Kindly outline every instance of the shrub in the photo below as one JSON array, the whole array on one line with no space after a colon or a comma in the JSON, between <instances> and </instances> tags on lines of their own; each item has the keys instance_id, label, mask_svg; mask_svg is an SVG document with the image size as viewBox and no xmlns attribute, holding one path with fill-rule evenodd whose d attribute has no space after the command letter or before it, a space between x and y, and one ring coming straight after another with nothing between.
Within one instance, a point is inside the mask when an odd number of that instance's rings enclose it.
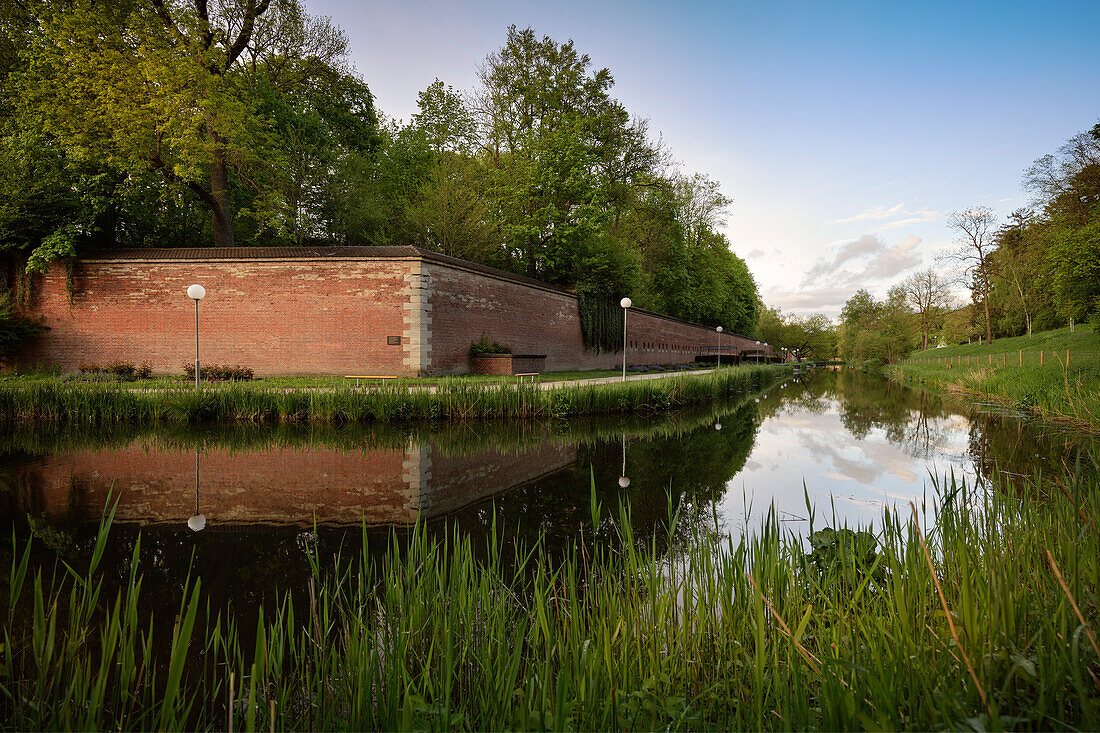
<instances>
[{"instance_id":1,"label":"shrub","mask_svg":"<svg viewBox=\"0 0 1100 733\"><path fill-rule=\"evenodd\" d=\"M254 370L250 367L209 364L201 364L201 370L200 379L207 381L251 381L254 377ZM185 363L182 367L187 378L193 380L195 376L195 365L191 363Z\"/></svg>"},{"instance_id":2,"label":"shrub","mask_svg":"<svg viewBox=\"0 0 1100 733\"><path fill-rule=\"evenodd\" d=\"M24 317L17 312L11 294L6 292L0 294L0 359L12 358L19 352L20 348L25 341L49 329L39 320L35 320Z\"/></svg>"},{"instance_id":3,"label":"shrub","mask_svg":"<svg viewBox=\"0 0 1100 733\"><path fill-rule=\"evenodd\" d=\"M152 368L150 364L146 361L138 368L136 373L138 378L143 379L149 379L152 375Z\"/></svg>"},{"instance_id":4,"label":"shrub","mask_svg":"<svg viewBox=\"0 0 1100 733\"><path fill-rule=\"evenodd\" d=\"M511 348L494 341L490 342L484 334L483 334L479 340L472 342L469 352L470 356L476 356L486 354L508 354L512 353Z\"/></svg>"},{"instance_id":5,"label":"shrub","mask_svg":"<svg viewBox=\"0 0 1100 733\"><path fill-rule=\"evenodd\" d=\"M136 366L132 363L119 360L107 364L103 367L103 371L116 376L122 379L130 379L134 378L137 370Z\"/></svg>"},{"instance_id":6,"label":"shrub","mask_svg":"<svg viewBox=\"0 0 1100 733\"><path fill-rule=\"evenodd\" d=\"M117 360L101 366L93 362L84 362L79 365L80 374L90 378L100 377L124 381L130 381L135 379L140 371L133 363ZM149 369L151 374L151 366Z\"/></svg>"}]
</instances>

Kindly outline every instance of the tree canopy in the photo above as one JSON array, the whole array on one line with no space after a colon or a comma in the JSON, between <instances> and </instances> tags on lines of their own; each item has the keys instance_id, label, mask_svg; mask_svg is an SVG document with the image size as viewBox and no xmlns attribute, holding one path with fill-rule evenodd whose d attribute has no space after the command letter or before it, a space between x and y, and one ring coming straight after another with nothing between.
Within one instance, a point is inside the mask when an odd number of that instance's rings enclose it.
<instances>
[{"instance_id":1,"label":"tree canopy","mask_svg":"<svg viewBox=\"0 0 1100 733\"><path fill-rule=\"evenodd\" d=\"M406 124L376 111L370 89L347 63L348 40L340 29L307 13L299 0L67 0L6 7L0 16L0 247L27 272L41 271L51 262L102 247L347 244L352 245L410 244L546 280L576 291L588 308L606 309L628 294L638 306L747 334L755 328L758 306L755 281L722 232L731 202L714 179L677 168L644 119L632 114L613 96L614 78L574 45L512 26L501 47L487 54L474 89L457 90L438 79L419 93L419 110Z\"/></svg>"},{"instance_id":2,"label":"tree canopy","mask_svg":"<svg viewBox=\"0 0 1100 733\"><path fill-rule=\"evenodd\" d=\"M1070 138L1057 152L1038 159L1024 174L1024 186L1032 195L1032 208L1017 209L999 226L991 209L976 206L950 215L949 224L958 233L957 248L947 253L945 259L961 266L973 299L970 304L957 308L945 287L944 277L932 269L911 275L881 303L861 289L845 306L839 337L841 355L848 359L890 361L901 357L917 338L924 349L937 339L940 343L1023 335L1090 319L1100 328L1100 123Z\"/></svg>"}]
</instances>

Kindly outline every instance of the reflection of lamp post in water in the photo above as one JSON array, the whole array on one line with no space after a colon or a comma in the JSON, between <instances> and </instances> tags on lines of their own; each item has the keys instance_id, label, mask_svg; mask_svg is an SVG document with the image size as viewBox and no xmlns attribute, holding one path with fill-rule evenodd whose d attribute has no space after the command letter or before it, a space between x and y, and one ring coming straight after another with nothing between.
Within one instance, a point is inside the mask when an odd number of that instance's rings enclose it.
<instances>
[{"instance_id":1,"label":"reflection of lamp post in water","mask_svg":"<svg viewBox=\"0 0 1100 733\"><path fill-rule=\"evenodd\" d=\"M206 525L206 519L204 515L199 512L199 448L196 447L195 491L195 514L187 520L188 528L195 532L198 532L204 529Z\"/></svg>"},{"instance_id":2,"label":"reflection of lamp post in water","mask_svg":"<svg viewBox=\"0 0 1100 733\"><path fill-rule=\"evenodd\" d=\"M722 429L722 425L719 420L715 425L714 428L716 431L720 431Z\"/></svg>"},{"instance_id":3,"label":"reflection of lamp post in water","mask_svg":"<svg viewBox=\"0 0 1100 733\"><path fill-rule=\"evenodd\" d=\"M619 486L622 488L627 488L630 484L630 480L626 475L626 438L625 433L622 436L622 473L618 481Z\"/></svg>"}]
</instances>

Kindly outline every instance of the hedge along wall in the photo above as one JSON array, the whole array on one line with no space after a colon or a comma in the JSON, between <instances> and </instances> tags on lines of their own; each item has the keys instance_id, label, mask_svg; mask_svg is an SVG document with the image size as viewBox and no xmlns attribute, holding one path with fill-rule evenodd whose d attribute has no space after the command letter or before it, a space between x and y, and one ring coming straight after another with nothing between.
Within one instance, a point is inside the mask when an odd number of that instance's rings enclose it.
<instances>
[{"instance_id":1,"label":"hedge along wall","mask_svg":"<svg viewBox=\"0 0 1100 733\"><path fill-rule=\"evenodd\" d=\"M182 373L183 364L194 360L194 303L185 295L188 284L201 283L208 293L200 305L200 357L204 363L239 364L253 368L258 376L312 374L459 374L469 372L469 346L483 335L510 347L516 353L547 355L545 370L608 368L621 364L622 353L584 349L578 303L574 294L538 281L410 247L131 249L100 253L75 263L70 293L66 269L59 265L37 280L27 313L42 317L50 329L23 353L20 366L42 364L74 372L82 363L149 362L157 373ZM628 364L690 363L699 353L712 353L718 339L715 330L637 309L630 309ZM722 336L724 354L755 348L755 341L729 333Z\"/></svg>"}]
</instances>

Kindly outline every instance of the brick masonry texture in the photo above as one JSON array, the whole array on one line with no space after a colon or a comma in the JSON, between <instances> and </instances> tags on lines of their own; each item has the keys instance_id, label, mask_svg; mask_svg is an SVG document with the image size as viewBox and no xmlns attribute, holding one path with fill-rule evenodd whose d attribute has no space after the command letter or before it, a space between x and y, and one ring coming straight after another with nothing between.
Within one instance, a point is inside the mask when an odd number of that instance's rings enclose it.
<instances>
[{"instance_id":1,"label":"brick masonry texture","mask_svg":"<svg viewBox=\"0 0 1100 733\"><path fill-rule=\"evenodd\" d=\"M545 371L605 368L614 368L622 364L622 352L599 352L584 349L577 297L548 285L543 287L451 264L440 264L427 262L431 277L433 372L443 374L460 374L469 371L468 346L482 336L507 346L516 354L545 354ZM718 344L718 334L710 328L632 308L628 315L628 364L672 364L693 362L697 355L714 352ZM741 350L756 349L755 340L724 332L722 339L723 353L734 354Z\"/></svg>"},{"instance_id":2,"label":"brick masonry texture","mask_svg":"<svg viewBox=\"0 0 1100 733\"><path fill-rule=\"evenodd\" d=\"M77 262L71 303L64 268L58 265L37 281L28 314L41 317L50 330L36 340L19 359L22 366L47 365L74 372L82 363L148 362L156 373L182 373L183 364L195 361L194 304L185 294L189 284L202 283L208 295L200 304L200 355L202 362L253 367L257 376L333 374L442 375L470 372L469 344L483 336L509 346L515 354L545 354L543 369L550 371L618 367L623 354L584 349L576 297L561 289L518 276L408 247L329 249L324 257L311 257L308 250L267 248L260 250L234 249L230 254L216 249L124 250ZM719 341L715 330L633 308L628 315L628 364L670 364L692 362L698 354L712 354ZM732 334L722 334L723 354L755 349L755 341ZM390 336L400 336L399 346L386 343Z\"/></svg>"},{"instance_id":3,"label":"brick masonry texture","mask_svg":"<svg viewBox=\"0 0 1100 733\"><path fill-rule=\"evenodd\" d=\"M316 519L323 524L408 524L420 515L430 518L447 514L487 498L494 491L506 491L572 464L577 459L575 446L548 442L536 448L504 451L487 449L460 456L446 454L429 445L411 444L404 449L370 449L347 451L324 448L279 447L259 449L206 448L199 456L200 485L197 508L212 525L246 523L309 526ZM61 452L12 466L12 493L4 504L13 517L25 513L46 517L54 524L82 524L98 522L108 498L118 501L116 522L184 523L195 511L195 453L150 439L138 439L126 446Z\"/></svg>"},{"instance_id":4,"label":"brick masonry texture","mask_svg":"<svg viewBox=\"0 0 1100 733\"><path fill-rule=\"evenodd\" d=\"M254 260L209 261L159 260L83 261L76 266L74 299L70 307L63 268L55 267L36 285L30 314L43 317L49 329L21 359L22 364L48 364L73 372L84 362L103 363L116 360L150 363L156 373L182 373L182 365L195 359L195 303L185 293L191 283L203 284L208 295L199 304L201 362L244 365L255 369L257 376L311 374L395 374L404 372L403 361L416 336L405 319L406 279L414 260ZM402 336L402 345L387 345L389 335Z\"/></svg>"}]
</instances>

